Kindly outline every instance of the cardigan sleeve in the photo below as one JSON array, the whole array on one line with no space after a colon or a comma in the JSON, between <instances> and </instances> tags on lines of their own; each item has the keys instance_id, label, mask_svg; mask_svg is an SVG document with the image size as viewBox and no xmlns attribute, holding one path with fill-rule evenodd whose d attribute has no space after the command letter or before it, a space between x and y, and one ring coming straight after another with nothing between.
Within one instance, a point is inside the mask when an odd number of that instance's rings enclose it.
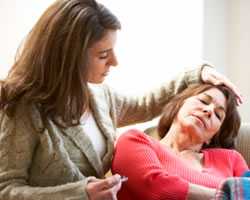
<instances>
[{"instance_id":1,"label":"cardigan sleeve","mask_svg":"<svg viewBox=\"0 0 250 200\"><path fill-rule=\"evenodd\" d=\"M21 116L10 118L2 112L0 114L0 199L3 200L58 200L87 200L88 198L85 188L89 178L86 178L81 181L76 182L58 186L42 187L31 186L28 184L29 176L29 169L32 163L32 158L34 154L35 149L38 142L38 138L36 134L32 128L27 126L30 124L24 116Z\"/></svg>"},{"instance_id":2,"label":"cardigan sleeve","mask_svg":"<svg viewBox=\"0 0 250 200\"><path fill-rule=\"evenodd\" d=\"M137 123L139 123L151 120L156 117L160 114L164 106L175 94L179 93L186 88L190 84L202 82L201 77L201 72L204 66L210 66L205 64L198 67L198 68L181 73L178 76L172 80L167 82L160 87L153 90L149 92L142 96L129 96L122 95L115 91L107 87L106 88L107 93L110 100L111 109L111 113L115 121L117 127L120 127Z\"/></svg>"},{"instance_id":3,"label":"cardigan sleeve","mask_svg":"<svg viewBox=\"0 0 250 200\"><path fill-rule=\"evenodd\" d=\"M149 138L143 133L136 130L131 130L120 136L116 145L114 157L112 165L112 169L113 173L118 173L124 175L128 177L128 181L122 186L126 187L120 190L127 190L132 194L140 199L149 199L153 200L164 199L177 199L182 200L186 199L188 191L189 183L185 180L175 175L169 174L167 170L162 166L157 153L157 147L155 147ZM120 192L124 194L123 191Z\"/></svg>"}]
</instances>

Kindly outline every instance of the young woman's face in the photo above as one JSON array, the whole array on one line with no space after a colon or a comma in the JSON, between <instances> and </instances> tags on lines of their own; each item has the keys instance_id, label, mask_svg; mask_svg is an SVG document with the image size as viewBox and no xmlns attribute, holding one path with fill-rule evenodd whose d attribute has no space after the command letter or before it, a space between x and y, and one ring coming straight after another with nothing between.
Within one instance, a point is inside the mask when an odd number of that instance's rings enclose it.
<instances>
[{"instance_id":1,"label":"young woman's face","mask_svg":"<svg viewBox=\"0 0 250 200\"><path fill-rule=\"evenodd\" d=\"M187 133L192 141L197 144L202 144L210 140L217 132L220 128L223 122L225 117L226 107L226 99L223 93L219 89L215 88L210 89L205 91L195 96L190 97L185 100L183 105L180 109L174 122L180 123L181 127L183 133Z\"/></svg>"},{"instance_id":2,"label":"young woman's face","mask_svg":"<svg viewBox=\"0 0 250 200\"><path fill-rule=\"evenodd\" d=\"M109 72L111 66L117 66L118 63L117 60L114 50L115 45L117 36L117 31L109 30L102 39L92 45L88 52L89 60L88 64L90 69L88 77L88 82L93 83L102 83Z\"/></svg>"}]
</instances>

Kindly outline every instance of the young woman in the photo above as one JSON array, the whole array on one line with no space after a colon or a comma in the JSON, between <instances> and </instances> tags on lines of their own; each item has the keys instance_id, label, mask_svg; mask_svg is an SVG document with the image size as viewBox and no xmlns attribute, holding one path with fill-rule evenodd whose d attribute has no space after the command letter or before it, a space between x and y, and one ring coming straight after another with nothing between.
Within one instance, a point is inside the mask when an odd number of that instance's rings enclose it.
<instances>
[{"instance_id":1,"label":"young woman","mask_svg":"<svg viewBox=\"0 0 250 200\"><path fill-rule=\"evenodd\" d=\"M240 124L240 119L236 108L236 104L234 96L230 90L223 86L214 86L207 84L203 84L189 87L175 97L166 105L159 123L158 130L161 140L156 140L137 130L130 130L119 138L116 147L112 168L114 173L119 173L128 177L128 181L123 186L118 195L118 200L134 200L138 199L151 200L156 200L167 199L171 200L198 199L212 199L217 189L223 181L229 177L238 177L248 170L248 166L240 154L234 150L226 149L234 147L234 139L237 135Z\"/></svg>"},{"instance_id":2,"label":"young woman","mask_svg":"<svg viewBox=\"0 0 250 200\"><path fill-rule=\"evenodd\" d=\"M68 200L81 200L89 199L93 200L116 199L116 194L121 186L121 178L118 174L104 179L105 173L110 169L116 135L116 128L130 124L149 120L160 114L162 107L178 92L184 89L188 84L201 81L225 84L236 92L236 95L240 98L232 83L219 74L212 68L204 65L196 70L184 73L176 79L165 84L157 90L153 91L142 97L132 98L121 96L102 83L109 72L109 68L118 64L114 49L118 30L121 28L120 22L107 8L93 0L57 0L46 10L31 31L7 77L0 84L0 192L0 199L9 200L29 200L38 199L49 200L53 199Z\"/></svg>"}]
</instances>

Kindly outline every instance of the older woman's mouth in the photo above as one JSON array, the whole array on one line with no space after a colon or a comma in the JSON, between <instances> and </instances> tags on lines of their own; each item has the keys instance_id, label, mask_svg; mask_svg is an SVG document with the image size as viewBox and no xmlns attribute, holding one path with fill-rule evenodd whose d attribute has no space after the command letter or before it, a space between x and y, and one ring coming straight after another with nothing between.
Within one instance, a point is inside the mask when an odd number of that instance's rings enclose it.
<instances>
[{"instance_id":1,"label":"older woman's mouth","mask_svg":"<svg viewBox=\"0 0 250 200\"><path fill-rule=\"evenodd\" d=\"M207 128L207 125L205 119L203 117L196 115L192 115L193 117L197 119L197 121L198 121L205 127L203 128Z\"/></svg>"}]
</instances>

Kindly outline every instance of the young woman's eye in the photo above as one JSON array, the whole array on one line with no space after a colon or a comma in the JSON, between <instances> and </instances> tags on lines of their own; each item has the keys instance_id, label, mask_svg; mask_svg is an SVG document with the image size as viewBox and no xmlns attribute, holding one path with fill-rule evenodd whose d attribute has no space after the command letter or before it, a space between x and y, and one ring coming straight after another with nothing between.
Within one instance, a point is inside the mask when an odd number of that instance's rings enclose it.
<instances>
[{"instance_id":1,"label":"young woman's eye","mask_svg":"<svg viewBox=\"0 0 250 200\"><path fill-rule=\"evenodd\" d=\"M107 56L100 56L99 59L107 59L109 57Z\"/></svg>"},{"instance_id":2,"label":"young woman's eye","mask_svg":"<svg viewBox=\"0 0 250 200\"><path fill-rule=\"evenodd\" d=\"M107 59L108 57L108 53L104 53L99 55L99 59Z\"/></svg>"}]
</instances>

